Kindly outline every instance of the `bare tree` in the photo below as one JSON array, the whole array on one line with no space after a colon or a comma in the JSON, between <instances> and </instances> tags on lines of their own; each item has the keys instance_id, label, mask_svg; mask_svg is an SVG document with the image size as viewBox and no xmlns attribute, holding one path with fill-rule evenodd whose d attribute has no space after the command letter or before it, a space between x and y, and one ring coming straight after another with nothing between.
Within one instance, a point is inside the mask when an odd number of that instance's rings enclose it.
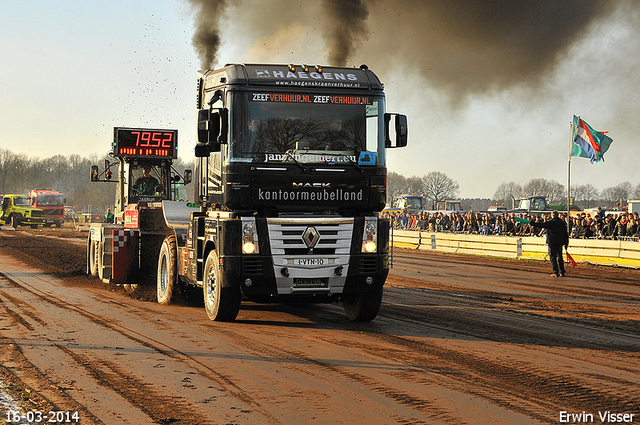
<instances>
[{"instance_id":1,"label":"bare tree","mask_svg":"<svg viewBox=\"0 0 640 425\"><path fill-rule=\"evenodd\" d=\"M590 184L584 185L577 185L572 187L571 192L574 198L577 202L581 202L584 208L590 208L591 202L595 201L599 197L599 192L594 186Z\"/></svg>"},{"instance_id":2,"label":"bare tree","mask_svg":"<svg viewBox=\"0 0 640 425\"><path fill-rule=\"evenodd\" d=\"M493 197L493 201L509 206L512 204L513 198L518 198L523 192L522 186L514 182L510 182L506 183L502 183L497 189Z\"/></svg>"},{"instance_id":3,"label":"bare tree","mask_svg":"<svg viewBox=\"0 0 640 425\"><path fill-rule=\"evenodd\" d=\"M459 190L459 184L450 178L445 174L441 172L431 172L422 178L423 186L423 191L427 199L430 199L436 206L438 201L447 199L456 198Z\"/></svg>"},{"instance_id":4,"label":"bare tree","mask_svg":"<svg viewBox=\"0 0 640 425\"><path fill-rule=\"evenodd\" d=\"M387 203L391 204L395 198L397 196L406 192L407 183L406 182L406 177L394 172L389 172L387 178Z\"/></svg>"},{"instance_id":5,"label":"bare tree","mask_svg":"<svg viewBox=\"0 0 640 425\"><path fill-rule=\"evenodd\" d=\"M607 188L603 190L602 194L604 199L609 202L610 206L621 206L626 205L627 201L632 194L634 190L633 185L629 182L623 182L613 187Z\"/></svg>"},{"instance_id":6,"label":"bare tree","mask_svg":"<svg viewBox=\"0 0 640 425\"><path fill-rule=\"evenodd\" d=\"M602 201L605 202L606 206L616 206L618 201L618 199L613 187L609 187L602 190L600 196Z\"/></svg>"},{"instance_id":7,"label":"bare tree","mask_svg":"<svg viewBox=\"0 0 640 425\"><path fill-rule=\"evenodd\" d=\"M546 179L539 178L537 179L532 179L523 186L523 195L529 196L538 195L547 195L547 190L549 183Z\"/></svg>"},{"instance_id":8,"label":"bare tree","mask_svg":"<svg viewBox=\"0 0 640 425\"><path fill-rule=\"evenodd\" d=\"M5 194L11 191L9 188L11 187L11 180L15 177L14 171L16 156L10 150L0 149L0 193Z\"/></svg>"},{"instance_id":9,"label":"bare tree","mask_svg":"<svg viewBox=\"0 0 640 425\"><path fill-rule=\"evenodd\" d=\"M550 181L542 178L532 179L523 186L523 191L526 196L541 195L548 195L551 202L562 202L566 200L566 195L565 187L559 183L553 180Z\"/></svg>"},{"instance_id":10,"label":"bare tree","mask_svg":"<svg viewBox=\"0 0 640 425\"><path fill-rule=\"evenodd\" d=\"M566 196L567 192L566 191L565 186L553 180L549 182L548 190L546 192L549 196L551 202L566 202Z\"/></svg>"},{"instance_id":11,"label":"bare tree","mask_svg":"<svg viewBox=\"0 0 640 425\"><path fill-rule=\"evenodd\" d=\"M414 176L407 179L407 194L420 194L424 191L422 189L423 187L423 178L415 176Z\"/></svg>"},{"instance_id":12,"label":"bare tree","mask_svg":"<svg viewBox=\"0 0 640 425\"><path fill-rule=\"evenodd\" d=\"M640 199L640 184L638 184L635 188L632 195L634 199Z\"/></svg>"}]
</instances>

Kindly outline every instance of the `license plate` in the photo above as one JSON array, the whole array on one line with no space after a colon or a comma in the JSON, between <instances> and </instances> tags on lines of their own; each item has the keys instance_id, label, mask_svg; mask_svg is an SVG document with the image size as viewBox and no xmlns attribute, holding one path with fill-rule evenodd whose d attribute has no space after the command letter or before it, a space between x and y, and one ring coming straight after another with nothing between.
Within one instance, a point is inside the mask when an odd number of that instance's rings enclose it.
<instances>
[{"instance_id":1,"label":"license plate","mask_svg":"<svg viewBox=\"0 0 640 425\"><path fill-rule=\"evenodd\" d=\"M328 287L328 278L294 278L293 281L295 287Z\"/></svg>"},{"instance_id":2,"label":"license plate","mask_svg":"<svg viewBox=\"0 0 640 425\"><path fill-rule=\"evenodd\" d=\"M328 264L328 260L323 258L298 258L293 260L293 264L295 265L302 266L321 266L327 264Z\"/></svg>"}]
</instances>

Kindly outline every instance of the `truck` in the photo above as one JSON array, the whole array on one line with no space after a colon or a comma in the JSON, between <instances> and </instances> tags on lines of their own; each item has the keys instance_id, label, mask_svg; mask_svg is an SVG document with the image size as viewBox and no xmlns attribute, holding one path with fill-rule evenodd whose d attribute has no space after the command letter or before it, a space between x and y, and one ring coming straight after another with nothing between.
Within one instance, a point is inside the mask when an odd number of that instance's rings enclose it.
<instances>
[{"instance_id":1,"label":"truck","mask_svg":"<svg viewBox=\"0 0 640 425\"><path fill-rule=\"evenodd\" d=\"M191 170L185 170L183 178L172 168L173 161L177 158L178 136L177 130L124 127L115 127L112 148L109 154L114 160L105 160L104 169L100 170L98 165L91 165L90 179L94 183L116 183L114 223L104 223L102 212L94 220L92 216L87 244L87 273L96 276L105 282L123 286L128 290L135 290L138 284L155 284L157 262L162 244L169 233L166 226L162 201L173 201L174 187L178 182L188 184L191 179Z\"/></svg>"},{"instance_id":2,"label":"truck","mask_svg":"<svg viewBox=\"0 0 640 425\"><path fill-rule=\"evenodd\" d=\"M169 305L181 288L202 292L206 314L213 321L232 321L236 319L243 299L260 303L281 303L340 302L351 321L371 321L377 316L382 301L383 289L389 270L389 220L378 215L385 205L387 184L386 149L406 146L408 131L406 115L385 112L386 101L382 84L376 75L364 65L357 68L328 67L284 64L228 64L221 69L198 71L194 187L194 208L188 203L163 199L159 215L165 220L157 229L157 236L164 237L157 256L156 279L157 302ZM146 243L140 239L141 250Z\"/></svg>"},{"instance_id":3,"label":"truck","mask_svg":"<svg viewBox=\"0 0 640 425\"><path fill-rule=\"evenodd\" d=\"M403 194L397 196L390 207L385 208L384 211L390 213L400 213L404 211L411 213L416 213L426 209L426 199L424 195L408 194Z\"/></svg>"},{"instance_id":4,"label":"truck","mask_svg":"<svg viewBox=\"0 0 640 425\"><path fill-rule=\"evenodd\" d=\"M423 194L419 195L413 194L404 194L402 195L398 195L394 201L392 206L384 209L383 211L389 213L395 213L406 212L412 214L418 213L423 211L432 213L435 212L462 212L462 201L458 200L446 200L438 201L436 205L436 210L427 209L427 197Z\"/></svg>"},{"instance_id":5,"label":"truck","mask_svg":"<svg viewBox=\"0 0 640 425\"><path fill-rule=\"evenodd\" d=\"M65 220L64 205L66 202L64 195L56 190L50 189L34 189L30 191L29 195L32 207L41 209L44 213L45 222L44 226L49 227L53 225L60 227Z\"/></svg>"},{"instance_id":6,"label":"truck","mask_svg":"<svg viewBox=\"0 0 640 425\"><path fill-rule=\"evenodd\" d=\"M237 317L242 297L258 302L341 302L348 318L354 321L371 321L377 316L381 303L384 284L389 271L389 220L378 217L385 205L387 184L386 149L406 146L408 129L406 115L386 113L383 85L375 74L365 65L355 68L260 64L231 64L219 69L199 72L197 88L197 135L195 177L195 200L201 209L188 220L187 238L171 237L179 242L167 259L177 258L176 272L168 276L168 282L180 281L203 288L205 310L211 320L231 321Z\"/></svg>"},{"instance_id":7,"label":"truck","mask_svg":"<svg viewBox=\"0 0 640 425\"><path fill-rule=\"evenodd\" d=\"M41 225L45 225L45 219L43 218L44 212L42 209L34 208L30 205L30 199L28 195L12 194L7 194L2 197L2 214L0 217L0 225L10 224L14 229L20 226L29 226L34 229Z\"/></svg>"},{"instance_id":8,"label":"truck","mask_svg":"<svg viewBox=\"0 0 640 425\"><path fill-rule=\"evenodd\" d=\"M436 211L449 212L462 212L462 201L458 200L444 200L442 201L438 201L437 204Z\"/></svg>"},{"instance_id":9,"label":"truck","mask_svg":"<svg viewBox=\"0 0 640 425\"><path fill-rule=\"evenodd\" d=\"M539 195L532 195L530 196L522 196L518 199L513 198L513 202L512 209L506 212L521 213L534 213L547 212L552 211L548 204L547 196Z\"/></svg>"}]
</instances>

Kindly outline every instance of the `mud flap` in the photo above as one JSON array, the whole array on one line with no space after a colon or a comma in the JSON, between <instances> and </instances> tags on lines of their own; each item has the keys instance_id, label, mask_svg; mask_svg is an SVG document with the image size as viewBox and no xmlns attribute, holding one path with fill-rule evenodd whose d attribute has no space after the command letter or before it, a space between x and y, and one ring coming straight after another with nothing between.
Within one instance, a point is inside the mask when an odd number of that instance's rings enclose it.
<instances>
[{"instance_id":1,"label":"mud flap","mask_svg":"<svg viewBox=\"0 0 640 425\"><path fill-rule=\"evenodd\" d=\"M113 229L112 252L112 263L111 282L115 284L136 283L135 280L139 270L138 263L138 256L139 234L138 230L126 229Z\"/></svg>"}]
</instances>

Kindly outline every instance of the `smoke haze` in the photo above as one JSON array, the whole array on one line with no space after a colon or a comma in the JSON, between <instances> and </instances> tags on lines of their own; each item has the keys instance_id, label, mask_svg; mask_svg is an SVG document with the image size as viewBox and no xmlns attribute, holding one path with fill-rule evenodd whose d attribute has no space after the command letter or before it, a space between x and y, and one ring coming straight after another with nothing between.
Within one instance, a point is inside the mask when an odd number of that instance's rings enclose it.
<instances>
[{"instance_id":1,"label":"smoke haze","mask_svg":"<svg viewBox=\"0 0 640 425\"><path fill-rule=\"evenodd\" d=\"M460 99L469 94L500 90L521 84L533 86L563 58L569 48L587 32L591 25L612 12L615 2L608 0L542 0L533 2L526 0L459 0L455 1L395 0L323 0L319 8L312 4L287 0L258 5L246 0L239 3L230 3L236 11L229 19L238 19L247 24L235 26L246 32L243 36L262 40L270 34L284 34L284 28L299 30L298 41L310 33L324 45L325 59L329 65L344 66L358 59L358 53L379 71L402 67L418 68L429 85L447 92L451 98ZM204 68L216 67L218 50L222 39L220 31L221 19L228 2L224 0L189 0L194 9L196 26L193 41ZM308 62L321 64L322 58L315 57ZM273 51L281 51L283 46L271 45ZM268 48L268 42L263 42L263 51ZM228 34L229 38L235 38L238 34ZM290 46L293 53L300 48Z\"/></svg>"}]
</instances>

